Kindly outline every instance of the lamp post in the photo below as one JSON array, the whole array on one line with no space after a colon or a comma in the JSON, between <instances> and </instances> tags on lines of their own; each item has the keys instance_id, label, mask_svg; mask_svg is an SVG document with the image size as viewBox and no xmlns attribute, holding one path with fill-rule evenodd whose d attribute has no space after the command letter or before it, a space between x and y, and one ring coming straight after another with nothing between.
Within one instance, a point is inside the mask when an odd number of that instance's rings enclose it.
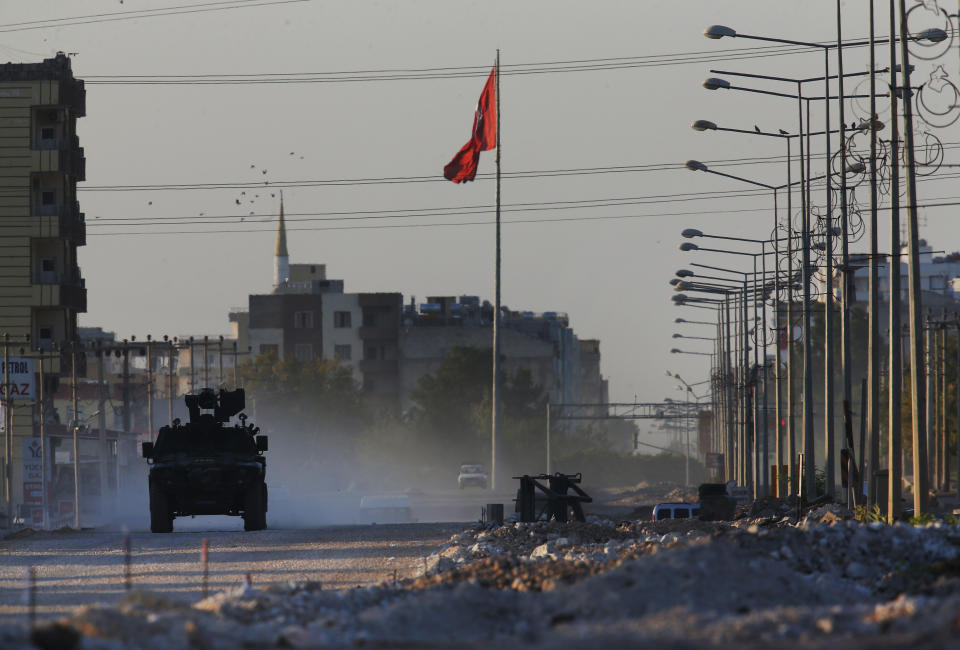
<instances>
[{"instance_id":1,"label":"lamp post","mask_svg":"<svg viewBox=\"0 0 960 650\"><path fill-rule=\"evenodd\" d=\"M711 450L723 453L725 458L730 457L725 448L728 435L733 429L732 421L728 416L729 373L727 371L727 351L730 342L724 337L723 318L723 309L717 309L717 321L713 323L705 321L695 321L682 318L677 318L673 321L678 324L702 325L716 328L714 363L711 368L711 373L709 381L700 383L711 383L712 423ZM676 273L688 277L695 275L692 271L682 269ZM666 371L667 375L673 377L673 373Z\"/></svg>"},{"instance_id":2,"label":"lamp post","mask_svg":"<svg viewBox=\"0 0 960 650\"><path fill-rule=\"evenodd\" d=\"M919 430L923 417L922 393L923 387L917 373L922 352L919 337L921 329L920 317L919 270L916 218L916 190L914 174L915 164L913 147L912 108L909 99L905 104L904 117L906 136L906 164L908 180L908 199L910 204L908 236L909 246L910 291L912 376L911 389L915 472L925 459L926 453L924 437ZM908 36L905 0L899 0L900 39L896 38L895 21L895 0L890 1L891 26L889 42L891 46L891 71L896 67L894 43L899 40L901 51L902 88L909 94L910 88L909 54L907 40L924 40L939 42L948 38L942 29L927 29L915 36ZM825 70L824 81L827 88L825 95L829 98L829 51L834 45L768 37L739 33L727 26L713 25L703 32L705 36L712 39L731 37L804 46L823 50L825 55ZM915 479L914 499L916 512L922 512L926 506L926 476L921 472ZM827 491L831 492L833 482L832 445L828 440L827 479ZM842 43L840 36L840 0L836 0L838 28L837 42L839 69L842 76ZM827 402L827 438L831 437L832 391L828 385L825 395ZM831 301L832 289L826 292L825 327L831 329ZM832 279L829 253L831 245L832 227L828 226L826 230L828 240L827 275L828 282ZM867 41L851 43L847 45L869 45L872 49L876 41L871 29L871 38ZM806 475L807 493L814 487L812 471ZM844 339L849 335L846 327L847 317L845 313L841 320ZM844 191L842 207L842 222L846 227L845 195ZM827 217L831 215L828 176ZM845 160L841 159L842 181L845 182ZM847 369L845 368L844 390L848 393ZM828 135L827 140L827 155L828 175L830 162ZM829 130L829 102L826 103L827 123ZM829 367L826 374L827 383L832 383ZM895 462L891 458L891 485L894 479L892 469ZM843 96L840 76L841 112ZM889 497L893 504L894 494L892 489ZM846 242L847 232L844 226L843 235ZM849 268L845 257L844 268ZM812 470L812 462L806 465ZM895 103L890 107L893 114ZM846 307L845 297L842 306ZM844 282L843 291L847 289Z\"/></svg>"},{"instance_id":3,"label":"lamp post","mask_svg":"<svg viewBox=\"0 0 960 650\"><path fill-rule=\"evenodd\" d=\"M740 350L734 350L736 357L741 359L741 370L736 410L740 415L739 437L734 432L732 417L735 405L730 402L728 414L728 445L729 457L727 461L727 476L734 476L742 486L750 483L748 433L748 422L750 414L750 401L746 393L748 367L749 337L747 310L748 285L746 274L742 278L740 329L735 340L741 341ZM723 295L727 313L727 336L729 341L730 328L729 297L738 291L733 287L691 285L691 290ZM715 303L719 301L702 298L691 299L684 294L677 294L671 298L678 304L688 304L694 300ZM693 248L681 246L684 250L695 250L697 246L690 244ZM739 451L735 458L733 453L734 447ZM732 370L729 378L733 381ZM740 444L735 444L738 437Z\"/></svg>"},{"instance_id":4,"label":"lamp post","mask_svg":"<svg viewBox=\"0 0 960 650\"><path fill-rule=\"evenodd\" d=\"M778 138L786 141L786 185L774 188L774 233L778 233L779 227L777 212L777 189L787 189L787 287L786 326L787 337L786 432L788 491L792 494L795 483L793 459L796 455L793 409L794 379L795 374L792 361L792 345L794 288L793 273L793 240L791 234L792 204L792 167L791 142L793 138L798 138L800 143L801 161L800 172L801 202L804 207L803 214L806 214L803 189L804 183L803 154L803 125L801 119L798 133L792 134L782 131L776 134L755 130L721 127L709 120L697 120L690 126L697 131L719 131ZM780 433L782 407L781 402L781 378L778 341L776 369L776 419L777 425L776 448L776 460L778 472L783 465L783 452ZM775 304L775 328L779 335L781 329L779 304ZM779 238L774 239L775 254L779 257ZM822 135L824 131L812 132L808 129L807 136ZM779 301L779 285L774 290ZM750 183L748 179L734 177L738 180ZM756 77L766 78L763 74ZM802 241L808 242L805 236Z\"/></svg>"},{"instance_id":5,"label":"lamp post","mask_svg":"<svg viewBox=\"0 0 960 650\"><path fill-rule=\"evenodd\" d=\"M765 307L762 311L763 317L756 316L757 296L764 297L768 288L765 269L762 288L758 287L758 278L759 274L756 270L756 257L766 253L745 253L741 251L729 251L717 249L708 249L718 252L726 252L749 255L754 258L754 273L716 267L706 267L741 275L742 281L743 315L741 321L743 325L743 388L747 387L748 365L747 352L750 346L747 338L749 334L748 323L747 299L750 295L754 309L754 324L759 320L764 331L762 338L757 335L757 346L754 346L754 369L761 376L763 385L763 400L762 407L756 395L751 399L741 398L741 411L743 415L741 430L741 469L740 478L743 483L748 483L747 474L744 470L748 467L746 453L748 439L746 423L750 402L753 406L753 474L757 477L753 484L755 498L769 489L766 472L761 472L761 466L765 466L769 458L768 411L765 370L766 362L766 330ZM715 291L729 293L733 291L732 287L721 285L707 285L699 290ZM760 363L757 354L759 345L764 345L763 367ZM680 249L687 250L708 250L693 246L692 248L685 243ZM761 410L763 419L762 428L763 447L761 451L760 415ZM752 286L748 291L747 276L753 276ZM700 285L689 283L689 289L697 291ZM731 282L729 278L714 278L722 281Z\"/></svg>"},{"instance_id":6,"label":"lamp post","mask_svg":"<svg viewBox=\"0 0 960 650\"><path fill-rule=\"evenodd\" d=\"M755 497L757 486L761 489L763 495L769 494L769 475L765 468L769 463L769 423L766 368L767 344L766 308L762 309L763 330L762 343L764 356L762 370L757 362L757 355L755 350L754 361L762 378L763 388L762 454L763 462L761 466L759 448L756 455L758 472L763 467L762 475L755 484ZM758 254L762 261L764 278L766 274L766 240L760 240L738 237L707 235L696 229L686 229L681 233L685 238L706 237L761 244L761 254L715 249L704 249L688 242L681 245L681 250L708 250L753 256L755 280L757 271L756 260ZM776 233L779 224L777 210L777 187L738 176L713 170L697 160L689 160L686 164L687 168L694 171L701 171L740 181L744 183L772 190L774 194L774 227L775 254L778 250ZM776 409L777 427L776 446L779 453L780 445L779 423L780 419L780 374L778 366L776 374ZM774 298L775 321L779 326L779 273L775 273ZM775 258L775 269L779 266ZM755 419L754 426L758 426Z\"/></svg>"}]
</instances>

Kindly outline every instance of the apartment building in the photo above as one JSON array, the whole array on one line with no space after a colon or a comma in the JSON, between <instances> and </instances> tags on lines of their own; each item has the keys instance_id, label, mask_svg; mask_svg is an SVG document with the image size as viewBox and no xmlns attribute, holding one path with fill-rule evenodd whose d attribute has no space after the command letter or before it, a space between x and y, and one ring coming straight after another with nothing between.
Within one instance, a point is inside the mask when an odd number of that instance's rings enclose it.
<instances>
[{"instance_id":1,"label":"apartment building","mask_svg":"<svg viewBox=\"0 0 960 650\"><path fill-rule=\"evenodd\" d=\"M76 183L85 179L85 159L76 134L76 119L85 115L85 82L73 77L70 58L61 53L40 63L0 64L0 333L9 335L11 358L31 355L30 349L53 350L53 343L76 340L77 315L86 311L86 291L77 260L77 248L85 244L85 222L77 200ZM19 401L14 397L10 413L12 437L5 448L11 450L7 498L22 506L25 492L32 498L34 487L24 489L24 443L35 435L33 394ZM69 370L70 357L45 358L45 381L52 390L58 374Z\"/></svg>"},{"instance_id":2,"label":"apartment building","mask_svg":"<svg viewBox=\"0 0 960 650\"><path fill-rule=\"evenodd\" d=\"M247 308L231 308L229 315L234 337L240 349L254 355L271 354L280 359L294 358L302 362L320 358L335 359L351 367L356 381L369 393L383 399L385 403L396 402L399 394L398 361L398 340L403 297L398 293L344 293L344 280L327 278L326 265L317 263L290 263L287 245L283 202L281 198L274 258L273 288L270 293L249 295Z\"/></svg>"}]
</instances>

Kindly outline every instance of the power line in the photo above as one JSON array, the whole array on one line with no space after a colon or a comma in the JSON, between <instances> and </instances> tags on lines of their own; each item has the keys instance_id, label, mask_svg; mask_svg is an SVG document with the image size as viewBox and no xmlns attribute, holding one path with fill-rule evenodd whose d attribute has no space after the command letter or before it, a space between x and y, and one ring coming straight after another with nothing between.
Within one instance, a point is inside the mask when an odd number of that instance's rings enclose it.
<instances>
[{"instance_id":1,"label":"power line","mask_svg":"<svg viewBox=\"0 0 960 650\"><path fill-rule=\"evenodd\" d=\"M437 173L432 175L328 179L313 179L278 181L241 181L206 183L177 183L110 185L86 185L78 187L78 191L91 192L164 191L247 189L272 189L410 183L449 182ZM504 179L561 177L565 176L670 171L684 169L683 164L676 162L662 162L650 164L518 171L502 173ZM709 166L745 166L786 163L786 156L776 155L723 159L703 162ZM943 142L943 149L948 150L960 147L960 142ZM493 179L494 173L478 173L477 179ZM813 153L812 159L821 161L824 157L824 153ZM5 192L15 193L20 190L0 189L0 197Z\"/></svg>"},{"instance_id":2,"label":"power line","mask_svg":"<svg viewBox=\"0 0 960 650\"><path fill-rule=\"evenodd\" d=\"M770 195L767 189L751 189L693 193L681 193L635 197L613 197L565 201L549 201L506 204L504 212L520 212L619 207L630 205L649 205L736 198L750 198ZM288 215L290 223L376 220L483 214L492 210L493 205L469 205L428 208L292 213ZM97 219L99 223L88 223L88 227L152 227L194 225L250 224L274 220L273 214L250 214L246 215L211 215L202 220L192 217L175 216L169 217L124 217ZM677 212L630 215L517 220L511 223L532 223L556 221L574 221L594 219L615 219L705 215L756 212L770 212L769 208L739 209ZM189 234L273 231L254 228L239 230L208 229L185 231L140 231L124 233L90 233L96 235L144 234ZM935 197L918 208L932 208L954 206L957 196ZM405 224L405 227L476 225L488 222L457 222L459 223ZM298 228L295 230L308 230L395 227L399 224L379 226L342 226L331 228ZM960 175L949 174L931 177L921 177L920 181L950 180ZM818 187L823 184L821 179L813 184Z\"/></svg>"},{"instance_id":3,"label":"power line","mask_svg":"<svg viewBox=\"0 0 960 650\"><path fill-rule=\"evenodd\" d=\"M320 221L337 221L408 218L484 214L494 209L495 205L471 205L431 208L420 208L381 210L285 213L285 219L290 223ZM635 197L607 198L566 201L552 201L503 204L503 212L520 212L615 207L690 200L705 200L713 198L726 198L728 194L743 196L734 190L717 193L697 193ZM176 225L180 222L187 224L212 224L236 220L274 219L276 215L272 213L250 214L204 215L204 221L192 216L126 217L95 217L96 223L88 222L88 227L113 226ZM715 212L738 212L732 210Z\"/></svg>"},{"instance_id":4,"label":"power line","mask_svg":"<svg viewBox=\"0 0 960 650\"><path fill-rule=\"evenodd\" d=\"M491 219L482 221L415 223L365 225L355 225L291 228L287 231L379 230L409 228L458 227L488 225L495 224ZM673 215L669 213L647 214L610 215L587 217L535 218L527 219L502 220L502 224L523 224L577 222L645 219ZM153 235L174 235L227 234L275 232L275 228L243 229L189 230L146 232L121 232L93 233L89 236L130 236ZM935 203L919 204L917 208L954 207L960 205L960 200ZM713 214L717 211L700 212L700 214Z\"/></svg>"},{"instance_id":5,"label":"power line","mask_svg":"<svg viewBox=\"0 0 960 650\"><path fill-rule=\"evenodd\" d=\"M482 77L489 74L489 66L468 66L412 69L382 69L355 71L280 73L218 74L103 75L85 75L85 82L92 85L219 85L333 83L411 80L450 79ZM764 58L809 52L809 48L784 45L778 45L713 51L580 60L576 61L557 61L503 66L500 76L510 76L627 69Z\"/></svg>"},{"instance_id":6,"label":"power line","mask_svg":"<svg viewBox=\"0 0 960 650\"><path fill-rule=\"evenodd\" d=\"M45 19L0 25L0 33L34 30L98 23L141 19L162 16L169 16L227 10L307 2L312 0L224 0L224 1L154 8L154 9L131 10L52 19Z\"/></svg>"}]
</instances>

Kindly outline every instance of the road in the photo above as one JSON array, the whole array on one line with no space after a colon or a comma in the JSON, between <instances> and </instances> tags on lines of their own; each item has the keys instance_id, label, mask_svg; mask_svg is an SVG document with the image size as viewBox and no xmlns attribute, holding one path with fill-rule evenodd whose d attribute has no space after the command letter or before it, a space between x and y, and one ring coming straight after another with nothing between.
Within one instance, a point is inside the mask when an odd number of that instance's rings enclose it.
<instances>
[{"instance_id":1,"label":"road","mask_svg":"<svg viewBox=\"0 0 960 650\"><path fill-rule=\"evenodd\" d=\"M378 583L392 578L409 576L453 533L462 529L462 524L417 524L338 526L308 529L274 529L243 533L241 520L224 517L178 520L178 531L171 534L130 533L132 586L187 600L200 599L202 586L201 551L202 538L209 539L209 583L211 591L239 585L249 572L254 586L290 580L321 582L324 589L339 589ZM114 601L124 594L123 532L89 530L80 532L44 533L0 542L0 622L11 622L25 616L24 593L25 566L35 566L37 589L37 615L43 617L62 615L83 604Z\"/></svg>"},{"instance_id":2,"label":"road","mask_svg":"<svg viewBox=\"0 0 960 650\"><path fill-rule=\"evenodd\" d=\"M499 502L512 511L512 492L492 493L481 490L453 490L429 493L418 492L407 495L413 521L438 523L371 524L377 519L360 509L360 493L294 493L279 489L272 491L266 531L244 532L241 518L220 516L175 519L173 534L150 534L145 496L138 491L111 509L109 517L90 518L94 527L80 531L33 533L0 541L0 622L10 622L25 616L24 591L26 566L35 567L38 617L64 615L78 605L116 600L124 594L123 530L130 530L132 586L184 599L200 599L202 585L201 548L203 538L209 539L209 584L210 592L241 584L248 572L255 586L289 580L321 582L324 589L340 589L378 583L384 580L412 575L426 557L468 522L479 519L483 503Z\"/></svg>"}]
</instances>

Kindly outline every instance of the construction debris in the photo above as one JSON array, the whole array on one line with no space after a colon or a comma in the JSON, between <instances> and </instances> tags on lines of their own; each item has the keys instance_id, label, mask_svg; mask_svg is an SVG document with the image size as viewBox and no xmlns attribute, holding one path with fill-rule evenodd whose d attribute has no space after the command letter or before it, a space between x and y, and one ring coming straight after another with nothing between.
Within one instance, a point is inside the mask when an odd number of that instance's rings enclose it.
<instances>
[{"instance_id":1,"label":"construction debris","mask_svg":"<svg viewBox=\"0 0 960 650\"><path fill-rule=\"evenodd\" d=\"M326 590L317 582L240 586L191 604L134 591L116 605L87 607L59 623L84 635L83 648L233 648L401 646L458 647L582 647L585 638L593 645L647 645L660 648L721 647L765 647L775 643L795 648L939 647L960 644L960 527L942 522L921 526L859 523L839 505L828 504L809 510L801 521L781 513L779 504L762 503L752 510L773 516L745 516L732 522L624 520L587 516L585 522L520 522L502 525L476 525L452 536L440 551L428 557L419 577L348 591ZM0 628L0 646L30 648L24 628ZM49 624L37 628L34 635L61 630Z\"/></svg>"}]
</instances>

